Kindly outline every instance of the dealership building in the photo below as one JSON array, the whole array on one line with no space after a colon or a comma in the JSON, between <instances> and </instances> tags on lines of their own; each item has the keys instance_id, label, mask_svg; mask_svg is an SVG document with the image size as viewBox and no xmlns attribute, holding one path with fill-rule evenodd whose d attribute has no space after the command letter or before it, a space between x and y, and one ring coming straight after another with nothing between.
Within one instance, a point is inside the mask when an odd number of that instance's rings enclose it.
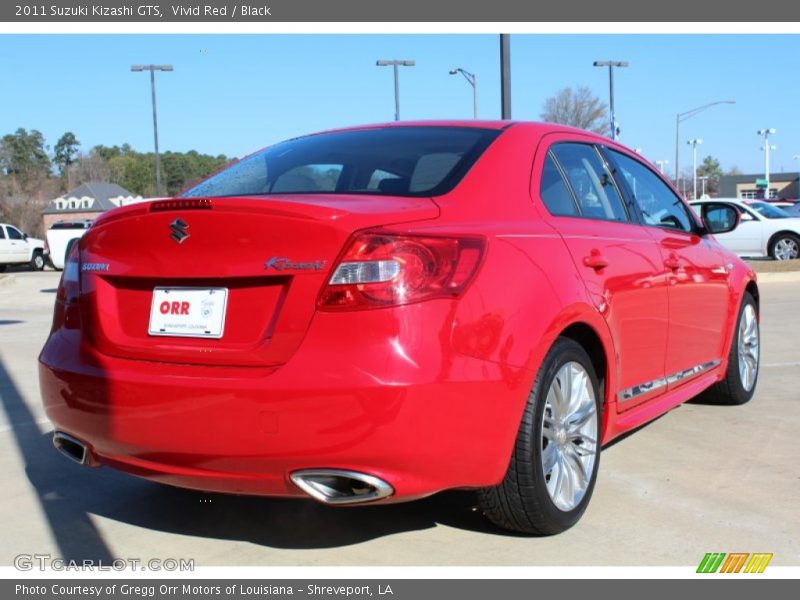
<instances>
[{"instance_id":1,"label":"dealership building","mask_svg":"<svg viewBox=\"0 0 800 600\"><path fill-rule=\"evenodd\" d=\"M731 198L752 199L765 197L766 180L764 178L764 173L759 174L737 175L724 175L720 177L719 192L718 197L723 198ZM800 173L795 172L787 173L771 173L769 181L769 198L800 199Z\"/></svg>"}]
</instances>

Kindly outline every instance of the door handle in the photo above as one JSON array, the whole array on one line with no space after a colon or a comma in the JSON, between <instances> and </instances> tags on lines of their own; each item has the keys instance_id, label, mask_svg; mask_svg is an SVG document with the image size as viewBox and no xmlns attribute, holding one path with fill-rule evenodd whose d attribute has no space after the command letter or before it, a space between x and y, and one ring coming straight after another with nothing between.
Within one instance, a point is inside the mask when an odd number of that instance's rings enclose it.
<instances>
[{"instance_id":1,"label":"door handle","mask_svg":"<svg viewBox=\"0 0 800 600\"><path fill-rule=\"evenodd\" d=\"M609 265L608 259L596 250L592 250L591 254L584 257L583 261L585 266L597 270L603 269Z\"/></svg>"},{"instance_id":2,"label":"door handle","mask_svg":"<svg viewBox=\"0 0 800 600\"><path fill-rule=\"evenodd\" d=\"M664 265L669 269L673 270L677 270L681 268L681 262L676 255L669 255L664 261Z\"/></svg>"}]
</instances>

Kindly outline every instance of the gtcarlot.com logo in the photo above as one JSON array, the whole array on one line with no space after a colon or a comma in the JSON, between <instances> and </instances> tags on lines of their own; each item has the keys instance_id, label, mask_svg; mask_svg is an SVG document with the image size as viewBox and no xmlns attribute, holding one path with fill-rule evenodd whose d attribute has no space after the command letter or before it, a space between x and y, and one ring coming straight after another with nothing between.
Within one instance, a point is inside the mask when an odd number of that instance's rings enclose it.
<instances>
[{"instance_id":1,"label":"gtcarlot.com logo","mask_svg":"<svg viewBox=\"0 0 800 600\"><path fill-rule=\"evenodd\" d=\"M116 558L109 562L89 559L77 560L70 560L54 557L49 554L21 554L14 557L14 565L17 570L24 571L38 570L43 571L49 569L55 571L122 571L126 570L141 571L159 571L163 572L182 571L194 571L194 559L176 558L153 558L145 560L137 558Z\"/></svg>"},{"instance_id":2,"label":"gtcarlot.com logo","mask_svg":"<svg viewBox=\"0 0 800 600\"><path fill-rule=\"evenodd\" d=\"M695 572L699 573L763 573L773 557L773 553L706 553Z\"/></svg>"}]
</instances>

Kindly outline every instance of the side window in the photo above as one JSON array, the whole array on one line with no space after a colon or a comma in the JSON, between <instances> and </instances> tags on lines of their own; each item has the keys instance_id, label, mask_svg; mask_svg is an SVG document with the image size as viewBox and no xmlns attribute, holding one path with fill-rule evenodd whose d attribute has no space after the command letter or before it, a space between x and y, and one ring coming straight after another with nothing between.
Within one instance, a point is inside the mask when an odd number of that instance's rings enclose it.
<instances>
[{"instance_id":1,"label":"side window","mask_svg":"<svg viewBox=\"0 0 800 600\"><path fill-rule=\"evenodd\" d=\"M611 174L595 147L591 145L579 143L561 143L553 146L552 152L566 174L567 180L577 201L581 215L589 218L624 222L628 220L626 211Z\"/></svg>"},{"instance_id":2,"label":"side window","mask_svg":"<svg viewBox=\"0 0 800 600\"><path fill-rule=\"evenodd\" d=\"M5 232L5 228L2 226L0 226L0 239L5 239L6 237Z\"/></svg>"},{"instance_id":3,"label":"side window","mask_svg":"<svg viewBox=\"0 0 800 600\"><path fill-rule=\"evenodd\" d=\"M686 207L680 198L649 168L640 162L624 154L611 150L611 154L632 193L646 224L661 227L687 232L693 231L693 224L692 219Z\"/></svg>"},{"instance_id":4,"label":"side window","mask_svg":"<svg viewBox=\"0 0 800 600\"><path fill-rule=\"evenodd\" d=\"M16 240L20 240L25 239L23 235L20 231L13 227L7 226L8 235L9 239Z\"/></svg>"},{"instance_id":5,"label":"side window","mask_svg":"<svg viewBox=\"0 0 800 600\"><path fill-rule=\"evenodd\" d=\"M560 171L552 158L552 155L549 151L544 163L540 183L540 195L548 211L555 216L576 216L578 213L572 194L564 180Z\"/></svg>"}]
</instances>

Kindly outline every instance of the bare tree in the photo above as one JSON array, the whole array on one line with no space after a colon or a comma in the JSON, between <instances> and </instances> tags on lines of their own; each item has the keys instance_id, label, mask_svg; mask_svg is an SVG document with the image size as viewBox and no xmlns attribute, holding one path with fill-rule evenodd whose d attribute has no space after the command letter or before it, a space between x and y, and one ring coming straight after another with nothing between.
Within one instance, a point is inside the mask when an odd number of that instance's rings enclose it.
<instances>
[{"instance_id":1,"label":"bare tree","mask_svg":"<svg viewBox=\"0 0 800 600\"><path fill-rule=\"evenodd\" d=\"M557 95L547 98L543 105L540 117L543 121L571 126L601 134L607 134L609 118L606 104L601 102L599 98L593 95L590 89L584 86L580 86L574 89L569 86L559 91Z\"/></svg>"},{"instance_id":2,"label":"bare tree","mask_svg":"<svg viewBox=\"0 0 800 600\"><path fill-rule=\"evenodd\" d=\"M80 154L71 169L71 176L73 185L80 185L83 183L92 181L103 182L110 182L114 180L114 170L107 160L96 152Z\"/></svg>"}]
</instances>

